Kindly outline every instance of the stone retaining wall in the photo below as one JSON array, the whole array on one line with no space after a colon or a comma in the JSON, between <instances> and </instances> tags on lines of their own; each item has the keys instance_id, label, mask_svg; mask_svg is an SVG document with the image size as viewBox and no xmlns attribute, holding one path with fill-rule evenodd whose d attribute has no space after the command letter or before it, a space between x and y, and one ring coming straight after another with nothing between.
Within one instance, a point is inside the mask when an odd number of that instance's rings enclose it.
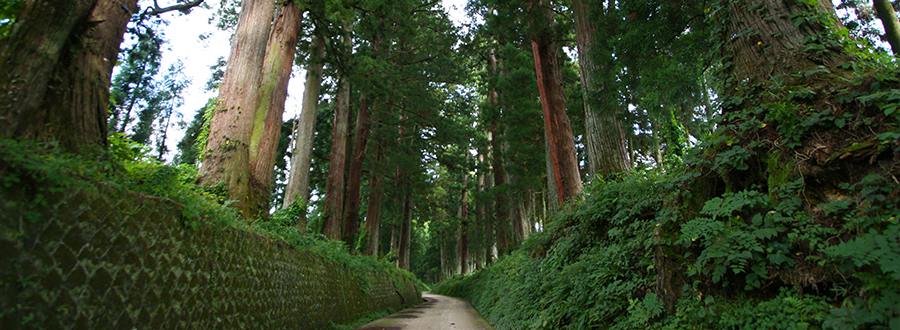
<instances>
[{"instance_id":1,"label":"stone retaining wall","mask_svg":"<svg viewBox=\"0 0 900 330\"><path fill-rule=\"evenodd\" d=\"M0 329L322 329L331 324L352 321L369 312L409 306L422 301L413 281L384 274L371 274L369 282L350 275L344 267L290 246L232 228L204 224L195 229L185 224L170 202L107 188L52 193L43 206L28 208L27 204L35 205L35 194L13 188L0 189Z\"/></svg>"}]
</instances>

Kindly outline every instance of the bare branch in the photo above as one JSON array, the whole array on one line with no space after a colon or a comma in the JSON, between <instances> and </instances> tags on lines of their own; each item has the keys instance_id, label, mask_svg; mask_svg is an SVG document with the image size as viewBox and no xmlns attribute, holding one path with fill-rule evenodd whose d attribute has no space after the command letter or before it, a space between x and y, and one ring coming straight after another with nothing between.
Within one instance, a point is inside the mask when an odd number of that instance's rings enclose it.
<instances>
[{"instance_id":1,"label":"bare branch","mask_svg":"<svg viewBox=\"0 0 900 330\"><path fill-rule=\"evenodd\" d=\"M154 8L151 8L145 11L142 15L158 15L172 11L178 10L181 11L188 10L201 4L206 0L194 0L190 2L177 4L167 7L160 7L156 0L154 0Z\"/></svg>"}]
</instances>

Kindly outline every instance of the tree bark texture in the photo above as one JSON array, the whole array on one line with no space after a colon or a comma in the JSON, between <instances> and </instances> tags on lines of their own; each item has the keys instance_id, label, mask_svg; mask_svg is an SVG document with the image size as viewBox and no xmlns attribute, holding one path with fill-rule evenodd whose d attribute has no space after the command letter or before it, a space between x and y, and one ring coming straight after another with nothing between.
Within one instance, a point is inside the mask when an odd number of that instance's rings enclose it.
<instances>
[{"instance_id":1,"label":"tree bark texture","mask_svg":"<svg viewBox=\"0 0 900 330\"><path fill-rule=\"evenodd\" d=\"M227 190L229 199L235 201L234 206L247 218L256 216L263 212L263 206L258 203L260 197L255 195L253 187L256 183L252 182L249 145L252 132L262 73L260 69L264 62L270 27L274 11L274 1L268 0L243 0L236 32L232 38L230 55L210 126L209 137L198 178L198 183L205 186L224 184Z\"/></svg>"},{"instance_id":2,"label":"tree bark texture","mask_svg":"<svg viewBox=\"0 0 900 330\"><path fill-rule=\"evenodd\" d=\"M892 49L893 55L900 55L900 21L894 9L889 0L874 0L873 5L876 15L882 23L882 25L885 31L885 36Z\"/></svg>"},{"instance_id":3,"label":"tree bark texture","mask_svg":"<svg viewBox=\"0 0 900 330\"><path fill-rule=\"evenodd\" d=\"M359 225L359 213L361 202L361 192L363 165L366 155L369 130L369 116L371 108L370 101L364 92L363 92L360 98L359 105L359 110L357 114L353 146L347 181L346 199L342 219L344 227L343 232L343 239L348 245L353 242Z\"/></svg>"},{"instance_id":4,"label":"tree bark texture","mask_svg":"<svg viewBox=\"0 0 900 330\"><path fill-rule=\"evenodd\" d=\"M106 148L107 120L110 78L127 24L136 8L136 0L113 1L81 0L32 0L25 3L9 35L0 47L0 138L17 138L25 140L55 141L65 150L71 152L95 152Z\"/></svg>"},{"instance_id":5,"label":"tree bark texture","mask_svg":"<svg viewBox=\"0 0 900 330\"><path fill-rule=\"evenodd\" d=\"M727 1L731 16L728 20L730 38L726 43L726 55L733 57L730 72L739 82L754 84L769 80L773 75L805 72L821 66L828 68L834 68L850 59L839 44L827 45L823 51L807 50L807 41L810 36L827 33L832 26L828 26L817 19L804 20L799 26L794 24L795 18L809 16L810 9L818 13L827 12L835 16L832 2L825 0L819 0L814 8L809 5L794 1L761 0ZM835 24L841 24L835 19Z\"/></svg>"},{"instance_id":6,"label":"tree bark texture","mask_svg":"<svg viewBox=\"0 0 900 330\"><path fill-rule=\"evenodd\" d=\"M509 203L506 180L506 174L504 162L504 156L501 149L500 134L497 123L492 128L491 148L493 167L493 181L494 187L502 189L494 195L495 201L493 224L493 228L496 235L496 242L499 255L505 254L509 245L509 226L510 224L508 210L509 212L508 203Z\"/></svg>"},{"instance_id":7,"label":"tree bark texture","mask_svg":"<svg viewBox=\"0 0 900 330\"><path fill-rule=\"evenodd\" d=\"M409 270L410 266L409 262L411 233L412 204L411 202L412 196L407 192L403 198L402 213L402 221L400 229L399 256L399 268Z\"/></svg>"},{"instance_id":8,"label":"tree bark texture","mask_svg":"<svg viewBox=\"0 0 900 330\"><path fill-rule=\"evenodd\" d=\"M384 173L377 168L380 164L382 158L381 149L376 142L374 153L375 157L373 169L370 175L369 184L368 207L367 206L365 229L368 237L368 241L365 254L373 256L379 255L379 248L381 240L382 211L384 196Z\"/></svg>"},{"instance_id":9,"label":"tree bark texture","mask_svg":"<svg viewBox=\"0 0 900 330\"><path fill-rule=\"evenodd\" d=\"M558 58L559 49L551 38L552 12L549 7L538 5L536 10L543 10L543 20L535 23L539 29L532 37L531 43L544 118L545 128L550 146L551 156L554 166L554 176L559 194L559 200L561 204L578 197L582 189L580 174L575 152L574 139L570 122L566 113L566 101L563 88L563 83Z\"/></svg>"},{"instance_id":10,"label":"tree bark texture","mask_svg":"<svg viewBox=\"0 0 900 330\"><path fill-rule=\"evenodd\" d=\"M257 203L267 206L270 192L274 183L274 171L285 103L294 60L297 41L300 30L301 11L294 1L286 1L278 9L268 42L265 58L262 69L262 79L250 142L250 156L251 174L260 185L261 191L256 195L261 198ZM263 209L268 210L268 206Z\"/></svg>"},{"instance_id":11,"label":"tree bark texture","mask_svg":"<svg viewBox=\"0 0 900 330\"><path fill-rule=\"evenodd\" d=\"M329 239L338 240L342 238L342 227L341 220L345 189L345 164L347 156L346 152L348 136L350 108L349 101L351 93L349 78L346 74L342 74L339 85L339 89L334 109L334 116L330 157L330 161L324 210L325 222L323 228L323 232ZM352 31L352 26L345 25L342 43L349 50L353 44L350 38Z\"/></svg>"},{"instance_id":12,"label":"tree bark texture","mask_svg":"<svg viewBox=\"0 0 900 330\"><path fill-rule=\"evenodd\" d=\"M496 216L494 212L497 209L493 203L486 202L484 205L484 218L483 225L484 239L483 243L484 247L484 260L485 264L492 264L494 260L498 257L497 246L498 241L494 224L496 220ZM486 170L484 174L484 191L492 191L497 186L494 179L495 175L495 170L494 166L496 162L494 155L494 144L496 127L495 125L485 132L488 137L488 145L485 146L485 153L482 161ZM489 72L493 75L497 74L499 67L494 47L489 50L488 63ZM495 108L499 106L499 93L496 89L492 87L488 95L488 102Z\"/></svg>"},{"instance_id":13,"label":"tree bark texture","mask_svg":"<svg viewBox=\"0 0 900 330\"><path fill-rule=\"evenodd\" d=\"M299 198L301 205L306 205L309 200L309 193L310 171L315 130L324 64L325 45L323 37L313 36L311 42L311 58L307 70L301 110L298 121L299 123L293 135L294 139L294 148L292 152L291 161L290 178L285 189L284 207L288 207ZM303 221L305 226L305 218L297 221Z\"/></svg>"},{"instance_id":14,"label":"tree bark texture","mask_svg":"<svg viewBox=\"0 0 900 330\"><path fill-rule=\"evenodd\" d=\"M332 133L332 139L328 177L324 213L326 220L322 231L328 238L337 240L342 238L342 229L341 220L345 188L345 170L346 152L348 135L350 84L347 77L343 77L336 101Z\"/></svg>"},{"instance_id":15,"label":"tree bark texture","mask_svg":"<svg viewBox=\"0 0 900 330\"><path fill-rule=\"evenodd\" d=\"M476 232L474 241L476 245L473 250L476 252L469 254L473 257L476 270L482 270L482 261L486 244L484 231L485 215L485 204L482 198L475 198L475 216L474 220L475 226L474 231ZM476 196L481 196L485 190L485 171L479 169L476 174ZM480 147L477 158L478 164L483 164L485 158L482 150Z\"/></svg>"},{"instance_id":16,"label":"tree bark texture","mask_svg":"<svg viewBox=\"0 0 900 330\"><path fill-rule=\"evenodd\" d=\"M546 193L544 198L548 209L548 215L551 217L555 217L560 208L559 197L559 191L557 188L557 182L555 178L553 160L551 156L549 140L547 137L547 133L545 130L545 154L547 178Z\"/></svg>"},{"instance_id":17,"label":"tree bark texture","mask_svg":"<svg viewBox=\"0 0 900 330\"><path fill-rule=\"evenodd\" d=\"M445 231L441 230L439 239L440 241L440 263L441 271L439 280L444 280L450 277L451 273L449 267L448 239Z\"/></svg>"},{"instance_id":18,"label":"tree bark texture","mask_svg":"<svg viewBox=\"0 0 900 330\"><path fill-rule=\"evenodd\" d=\"M584 143L586 147L589 172L596 175L604 175L631 170L632 164L627 148L627 141L623 121L627 109L618 104L615 95L618 91L605 84L600 84L598 80L604 81L616 78L611 61L601 68L595 61L600 55L596 50L598 43L599 29L584 2L592 0L573 0L572 7L575 25L575 31L580 75L584 100L585 124L585 131ZM603 27L604 31L611 31L612 27ZM596 76L605 78L595 79Z\"/></svg>"}]
</instances>

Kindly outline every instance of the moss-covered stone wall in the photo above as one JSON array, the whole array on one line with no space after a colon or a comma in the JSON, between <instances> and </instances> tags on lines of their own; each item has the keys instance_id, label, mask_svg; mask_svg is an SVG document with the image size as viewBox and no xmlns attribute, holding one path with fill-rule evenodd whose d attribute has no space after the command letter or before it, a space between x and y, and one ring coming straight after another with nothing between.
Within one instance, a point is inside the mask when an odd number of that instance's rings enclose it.
<instances>
[{"instance_id":1,"label":"moss-covered stone wall","mask_svg":"<svg viewBox=\"0 0 900 330\"><path fill-rule=\"evenodd\" d=\"M56 192L42 195L14 187L0 190L0 329L322 329L330 324L352 321L369 312L403 307L420 302L420 294L411 280L383 274L373 274L368 278L352 275L341 265L284 244L226 226L203 224L196 228L186 225L173 203L151 197L138 195L107 187Z\"/></svg>"}]
</instances>

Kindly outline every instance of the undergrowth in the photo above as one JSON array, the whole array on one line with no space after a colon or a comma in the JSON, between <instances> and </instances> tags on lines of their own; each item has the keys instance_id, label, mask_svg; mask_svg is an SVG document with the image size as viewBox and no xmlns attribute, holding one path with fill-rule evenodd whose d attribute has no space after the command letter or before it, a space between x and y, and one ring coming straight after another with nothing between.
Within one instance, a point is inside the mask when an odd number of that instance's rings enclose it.
<instances>
[{"instance_id":1,"label":"undergrowth","mask_svg":"<svg viewBox=\"0 0 900 330\"><path fill-rule=\"evenodd\" d=\"M688 153L681 168L662 173L637 171L619 181L594 184L586 194L586 200L558 217L516 251L484 270L434 285L433 292L467 298L497 329L639 329L900 329L900 143L900 69L895 61L883 59L847 64L848 78L809 86L784 86L777 78L767 85L748 86L724 102L725 111L716 133ZM825 70L796 74L800 78L831 74Z\"/></svg>"}]
</instances>

